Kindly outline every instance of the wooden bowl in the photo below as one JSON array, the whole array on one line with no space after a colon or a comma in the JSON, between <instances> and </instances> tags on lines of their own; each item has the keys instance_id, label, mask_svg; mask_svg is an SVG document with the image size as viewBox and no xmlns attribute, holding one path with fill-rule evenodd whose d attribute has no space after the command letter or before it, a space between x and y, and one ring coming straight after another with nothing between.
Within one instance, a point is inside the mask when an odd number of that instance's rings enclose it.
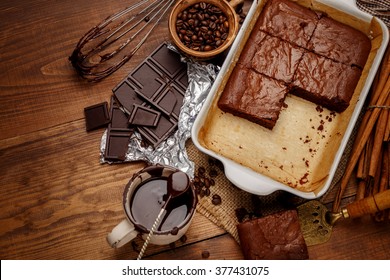
<instances>
[{"instance_id":1,"label":"wooden bowl","mask_svg":"<svg viewBox=\"0 0 390 280\"><path fill-rule=\"evenodd\" d=\"M226 50L232 44L237 33L239 24L237 14L233 8L243 0L232 0L230 5L226 0L179 0L172 9L170 14L168 23L170 34L174 44L178 47L181 52L190 57L202 60L210 59L220 54ZM227 37L223 43L218 47L209 51L200 51L194 50L186 46L180 39L177 32L176 27L176 23L178 15L183 11L189 7L202 2L207 4L211 4L222 10L226 17L229 25L229 29Z\"/></svg>"}]
</instances>

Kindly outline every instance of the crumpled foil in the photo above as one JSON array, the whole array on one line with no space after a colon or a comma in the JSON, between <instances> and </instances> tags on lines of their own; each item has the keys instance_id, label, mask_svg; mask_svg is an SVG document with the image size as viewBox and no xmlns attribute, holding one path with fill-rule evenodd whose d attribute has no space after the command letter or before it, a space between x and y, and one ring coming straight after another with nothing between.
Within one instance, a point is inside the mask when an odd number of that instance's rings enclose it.
<instances>
[{"instance_id":1,"label":"crumpled foil","mask_svg":"<svg viewBox=\"0 0 390 280\"><path fill-rule=\"evenodd\" d=\"M187 61L187 73L189 81L189 85L186 90L178 122L178 128L175 133L164 141L154 149L150 146L145 147L144 141L138 132L134 132L130 140L127 153L123 162L139 161L140 160L153 164L159 164L168 165L177 168L182 171L187 173L190 178L194 178L194 163L188 157L185 146L186 141L191 137L191 130L196 117L200 111L219 70L218 66L211 64L203 64L191 61ZM100 159L101 163L114 163L104 159L104 152L106 147L107 129L102 136L100 148Z\"/></svg>"}]
</instances>

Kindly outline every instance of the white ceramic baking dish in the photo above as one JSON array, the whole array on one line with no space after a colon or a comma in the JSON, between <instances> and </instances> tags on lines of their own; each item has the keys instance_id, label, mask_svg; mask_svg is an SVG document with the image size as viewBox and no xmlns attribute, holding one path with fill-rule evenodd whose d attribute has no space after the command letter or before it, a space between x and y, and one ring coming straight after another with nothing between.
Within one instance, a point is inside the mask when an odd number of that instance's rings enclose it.
<instances>
[{"instance_id":1,"label":"white ceramic baking dish","mask_svg":"<svg viewBox=\"0 0 390 280\"><path fill-rule=\"evenodd\" d=\"M286 99L287 109L282 111L277 124L272 131L229 114L223 114L218 108L216 103L258 16L266 0L260 1L254 0L248 13L247 18L238 34L209 94L192 128L192 140L199 150L223 162L227 178L236 186L250 193L258 195L267 195L278 190L283 190L307 199L313 199L321 196L329 189L342 156L362 108L383 56L389 40L388 29L384 23L368 14L359 10L353 0L344 1L330 0L297 0L298 3L324 12L337 20L353 26L372 37L372 49L361 78L355 92L350 105L346 111L336 116L326 110L319 113L315 105L296 97L291 96ZM312 182L308 189L296 187L296 182L303 179L307 182ZM319 123L325 123L327 127L320 132L313 128Z\"/></svg>"}]
</instances>

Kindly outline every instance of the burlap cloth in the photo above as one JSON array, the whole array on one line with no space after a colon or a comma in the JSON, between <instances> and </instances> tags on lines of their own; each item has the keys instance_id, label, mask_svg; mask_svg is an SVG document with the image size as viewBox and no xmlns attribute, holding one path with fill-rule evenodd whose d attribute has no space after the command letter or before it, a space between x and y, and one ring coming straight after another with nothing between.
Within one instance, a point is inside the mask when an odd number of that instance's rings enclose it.
<instances>
[{"instance_id":1,"label":"burlap cloth","mask_svg":"<svg viewBox=\"0 0 390 280\"><path fill-rule=\"evenodd\" d=\"M215 160L204 154L197 149L190 139L186 144L187 152L189 157L195 164L195 176L200 168L205 168L205 176L215 181L215 185L209 187L210 193L200 195L197 211L214 223L225 230L239 243L239 239L236 226L243 220L268 215L280 211L293 208L306 201L286 192L278 191L266 196L256 196L242 190L233 185L225 176L221 167L215 164ZM319 199L320 202L326 203L334 199L329 195L333 193L343 175L356 133L357 128L360 122L358 121L342 157L328 192ZM357 6L363 10L379 17L389 26L390 21L390 17L379 15L374 9L380 7L390 7L390 1L386 0L357 0ZM212 202L214 194L221 196L221 203L216 205ZM210 170L213 174L210 176Z\"/></svg>"}]
</instances>

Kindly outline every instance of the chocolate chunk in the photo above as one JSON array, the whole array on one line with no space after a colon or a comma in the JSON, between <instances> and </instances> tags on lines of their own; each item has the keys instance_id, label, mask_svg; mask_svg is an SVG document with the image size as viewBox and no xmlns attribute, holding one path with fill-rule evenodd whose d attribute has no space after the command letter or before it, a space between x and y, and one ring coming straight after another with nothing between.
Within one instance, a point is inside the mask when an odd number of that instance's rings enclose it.
<instances>
[{"instance_id":1,"label":"chocolate chunk","mask_svg":"<svg viewBox=\"0 0 390 280\"><path fill-rule=\"evenodd\" d=\"M123 81L113 89L113 92L116 98L120 104L128 114L131 114L134 106L136 104L143 104L144 102L137 94L133 87L127 82Z\"/></svg>"},{"instance_id":2,"label":"chocolate chunk","mask_svg":"<svg viewBox=\"0 0 390 280\"><path fill-rule=\"evenodd\" d=\"M108 124L110 121L108 109L108 103L106 102L102 102L104 103L101 103L84 108L85 119L86 123L86 130L89 131L102 127Z\"/></svg>"},{"instance_id":3,"label":"chocolate chunk","mask_svg":"<svg viewBox=\"0 0 390 280\"><path fill-rule=\"evenodd\" d=\"M170 78L174 78L180 73L183 71L183 65L186 66L180 60L180 56L179 54L168 49L165 44L161 44L151 56L153 63L155 64L167 74Z\"/></svg>"},{"instance_id":4,"label":"chocolate chunk","mask_svg":"<svg viewBox=\"0 0 390 280\"><path fill-rule=\"evenodd\" d=\"M151 126L156 126L159 120L161 113L150 108L141 105L135 104L132 113L129 118L128 122L132 125Z\"/></svg>"},{"instance_id":5,"label":"chocolate chunk","mask_svg":"<svg viewBox=\"0 0 390 280\"><path fill-rule=\"evenodd\" d=\"M110 109L111 121L109 127L109 129L119 130L123 130L130 129L128 121L128 117L125 112L123 112L119 105L116 101L114 97L112 97L111 100L111 105Z\"/></svg>"},{"instance_id":6,"label":"chocolate chunk","mask_svg":"<svg viewBox=\"0 0 390 280\"><path fill-rule=\"evenodd\" d=\"M152 100L165 86L165 82L158 78L164 77L162 72L160 72L157 68L150 64L146 61L138 66L129 76L129 79L135 83L139 89L138 93L145 97L144 98Z\"/></svg>"},{"instance_id":7,"label":"chocolate chunk","mask_svg":"<svg viewBox=\"0 0 390 280\"><path fill-rule=\"evenodd\" d=\"M167 115L169 116L172 113L176 106L177 102L176 94L173 91L174 84L173 87L168 87L161 95L156 101L156 106L163 112ZM176 115L177 117L178 119L178 115ZM180 112L180 107L179 110Z\"/></svg>"},{"instance_id":8,"label":"chocolate chunk","mask_svg":"<svg viewBox=\"0 0 390 280\"><path fill-rule=\"evenodd\" d=\"M155 147L157 146L168 137L172 134L172 133L177 127L177 123L174 119L168 118L163 115L161 115L161 116L156 126L157 127L138 127L139 132L149 143L150 144Z\"/></svg>"},{"instance_id":9,"label":"chocolate chunk","mask_svg":"<svg viewBox=\"0 0 390 280\"><path fill-rule=\"evenodd\" d=\"M105 154L104 156L106 160L121 161L125 160L125 158L128 148L129 141L132 134L132 132L125 131L121 131L109 130L108 132L106 144Z\"/></svg>"}]
</instances>

